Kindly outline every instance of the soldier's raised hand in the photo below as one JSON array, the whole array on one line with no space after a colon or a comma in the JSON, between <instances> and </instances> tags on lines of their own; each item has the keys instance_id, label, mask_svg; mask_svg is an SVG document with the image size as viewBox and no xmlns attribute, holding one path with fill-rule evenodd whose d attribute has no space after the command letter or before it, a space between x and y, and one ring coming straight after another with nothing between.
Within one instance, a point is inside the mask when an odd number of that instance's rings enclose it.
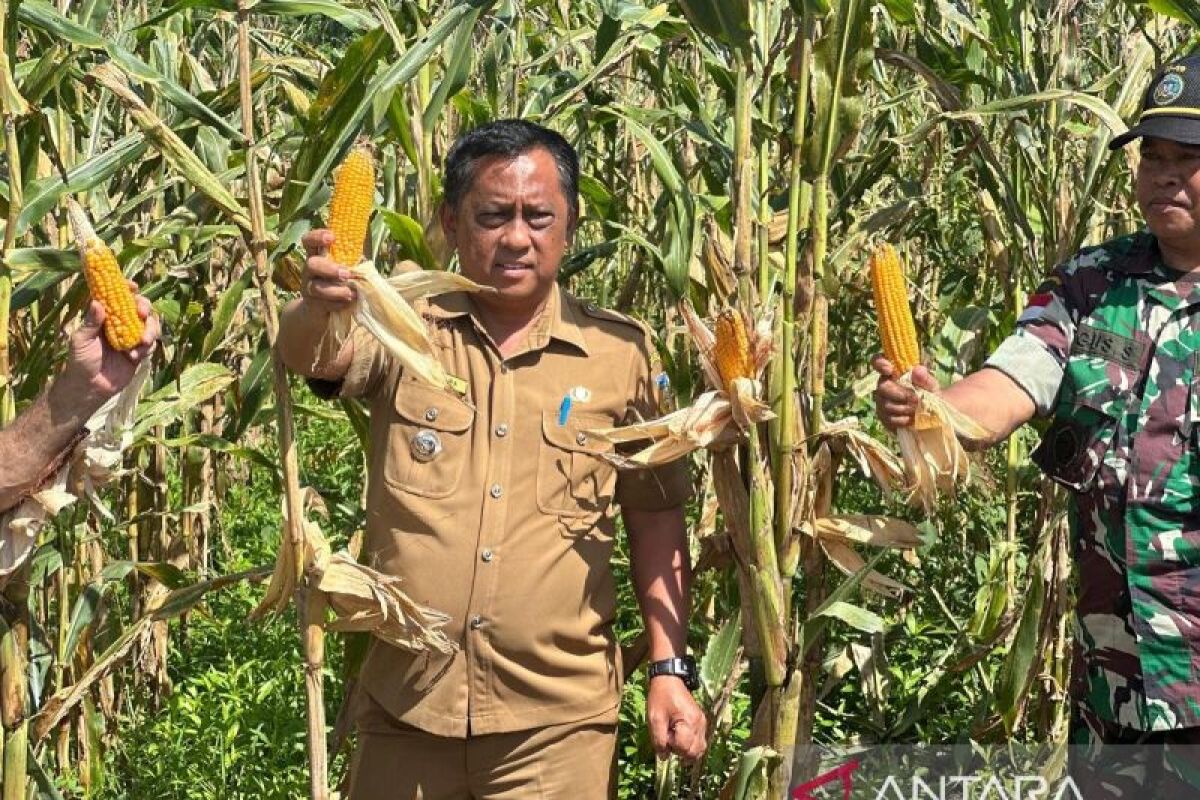
<instances>
[{"instance_id":1,"label":"soldier's raised hand","mask_svg":"<svg viewBox=\"0 0 1200 800\"><path fill-rule=\"evenodd\" d=\"M917 395L912 389L899 383L893 364L881 355L872 359L872 366L880 376L874 394L877 418L890 430L906 427L913 425L918 406ZM918 365L912 369L912 383L916 386L931 391L937 391L939 387L937 382L925 367Z\"/></svg>"}]
</instances>

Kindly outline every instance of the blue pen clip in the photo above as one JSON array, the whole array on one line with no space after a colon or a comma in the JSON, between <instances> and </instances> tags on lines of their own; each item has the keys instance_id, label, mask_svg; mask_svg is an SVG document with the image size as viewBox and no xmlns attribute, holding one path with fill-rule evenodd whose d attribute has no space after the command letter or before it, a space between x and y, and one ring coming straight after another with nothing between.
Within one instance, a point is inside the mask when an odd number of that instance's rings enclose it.
<instances>
[{"instance_id":1,"label":"blue pen clip","mask_svg":"<svg viewBox=\"0 0 1200 800\"><path fill-rule=\"evenodd\" d=\"M565 426L571 410L572 404L572 399L569 393L564 396L560 404L559 410L558 421L558 426Z\"/></svg>"}]
</instances>

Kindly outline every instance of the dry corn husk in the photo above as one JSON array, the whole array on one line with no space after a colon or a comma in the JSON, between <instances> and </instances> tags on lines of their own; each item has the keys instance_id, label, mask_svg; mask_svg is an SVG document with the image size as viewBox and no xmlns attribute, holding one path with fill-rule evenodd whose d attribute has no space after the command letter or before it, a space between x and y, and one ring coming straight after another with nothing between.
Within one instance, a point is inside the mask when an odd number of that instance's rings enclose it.
<instances>
[{"instance_id":1,"label":"dry corn husk","mask_svg":"<svg viewBox=\"0 0 1200 800\"><path fill-rule=\"evenodd\" d=\"M302 570L297 570L294 550L283 535L273 575L264 597L251 615L254 620L270 613L279 613L287 608L296 589L297 574L307 574L313 587L323 593L336 618L325 627L343 631L368 631L386 643L416 653L434 650L444 654L452 654L457 648L440 629L450 620L447 615L417 604L402 591L399 577L386 575L358 562L346 551L333 552L317 524L307 514L311 511L324 512L324 503L314 489L307 487L303 491L303 505L306 513L302 520L304 564Z\"/></svg>"},{"instance_id":2,"label":"dry corn husk","mask_svg":"<svg viewBox=\"0 0 1200 800\"><path fill-rule=\"evenodd\" d=\"M28 497L0 517L0 589L4 586L14 573L25 563L36 544L39 533L52 518L80 498L86 499L102 514L111 518L111 514L98 495L99 489L122 474L121 465L123 452L132 442L131 430L138 399L150 373L150 359L143 359L126 387L102 406L85 424L86 433L46 486Z\"/></svg>"},{"instance_id":3,"label":"dry corn husk","mask_svg":"<svg viewBox=\"0 0 1200 800\"><path fill-rule=\"evenodd\" d=\"M818 537L818 541L827 556L839 570L848 576L852 576L866 568L866 561L858 553L845 543L832 538ZM861 587L893 599L899 598L908 587L902 583L873 570L869 570L864 576L861 582Z\"/></svg>"},{"instance_id":4,"label":"dry corn husk","mask_svg":"<svg viewBox=\"0 0 1200 800\"><path fill-rule=\"evenodd\" d=\"M655 420L639 422L627 426L589 430L589 434L616 444L652 439L653 443L630 456L614 452L603 455L620 468L645 468L669 462L702 448L721 448L734 444L752 425L774 418L774 414L761 398L762 391L761 376L770 358L772 329L770 317L761 320L747 333L751 376L736 377L727 382L722 377L716 362L716 338L714 333L696 314L689 304L685 302L679 305L687 331L697 349L704 374L711 389L701 394L690 406Z\"/></svg>"},{"instance_id":5,"label":"dry corn husk","mask_svg":"<svg viewBox=\"0 0 1200 800\"><path fill-rule=\"evenodd\" d=\"M822 439L841 439L847 452L855 459L864 475L872 478L884 492L901 491L906 485L905 471L902 463L889 448L863 431L858 420L852 416L838 421L826 424L821 433Z\"/></svg>"},{"instance_id":6,"label":"dry corn husk","mask_svg":"<svg viewBox=\"0 0 1200 800\"><path fill-rule=\"evenodd\" d=\"M435 387L445 389L448 385L446 373L434 354L433 345L424 321L411 304L418 300L439 294L460 291L495 291L456 274L438 270L404 271L386 280L376 269L373 263L367 259L348 271L357 293L353 309L332 315L318 351L318 360L328 359L339 351L355 322L368 330L405 369L407 373Z\"/></svg>"},{"instance_id":7,"label":"dry corn husk","mask_svg":"<svg viewBox=\"0 0 1200 800\"><path fill-rule=\"evenodd\" d=\"M900 384L914 390L918 398L918 409L913 427L897 429L896 433L906 474L909 503L919 503L927 514L935 509L940 492L953 497L958 484L970 480L970 461L958 437L979 441L990 439L991 433L972 419L958 411L936 394L913 385L910 370L899 379Z\"/></svg>"},{"instance_id":8,"label":"dry corn husk","mask_svg":"<svg viewBox=\"0 0 1200 800\"><path fill-rule=\"evenodd\" d=\"M922 545L922 540L916 528L908 522L884 516L870 515L835 515L816 520L815 527L817 536L823 539L836 540L854 544L861 544L898 549L911 549Z\"/></svg>"}]
</instances>

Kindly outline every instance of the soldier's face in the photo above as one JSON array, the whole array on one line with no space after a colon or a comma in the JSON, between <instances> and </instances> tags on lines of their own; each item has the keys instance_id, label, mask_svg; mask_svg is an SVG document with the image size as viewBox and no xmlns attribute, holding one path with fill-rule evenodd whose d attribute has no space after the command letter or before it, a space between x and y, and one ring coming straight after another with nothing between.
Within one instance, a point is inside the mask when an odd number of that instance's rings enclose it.
<instances>
[{"instance_id":1,"label":"soldier's face","mask_svg":"<svg viewBox=\"0 0 1200 800\"><path fill-rule=\"evenodd\" d=\"M515 158L489 157L477 163L473 183L455 208L442 207L441 220L448 243L457 250L463 274L474 281L498 289L497 295L476 295L477 302L511 312L532 312L539 308L553 286L575 224L562 189L556 162L546 149L536 148Z\"/></svg>"},{"instance_id":2,"label":"soldier's face","mask_svg":"<svg viewBox=\"0 0 1200 800\"><path fill-rule=\"evenodd\" d=\"M1164 246L1186 252L1193 258L1200 258L1200 147L1154 137L1143 137L1140 148L1141 157L1136 175L1136 193L1138 204L1150 230Z\"/></svg>"}]
</instances>

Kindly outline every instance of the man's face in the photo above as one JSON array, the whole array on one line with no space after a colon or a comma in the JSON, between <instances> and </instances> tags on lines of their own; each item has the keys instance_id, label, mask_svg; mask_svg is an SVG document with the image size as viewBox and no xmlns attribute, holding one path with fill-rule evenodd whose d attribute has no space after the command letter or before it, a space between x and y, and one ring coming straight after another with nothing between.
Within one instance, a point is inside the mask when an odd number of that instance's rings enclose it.
<instances>
[{"instance_id":1,"label":"man's face","mask_svg":"<svg viewBox=\"0 0 1200 800\"><path fill-rule=\"evenodd\" d=\"M1138 204L1151 232L1164 244L1175 249L1187 248L1200 257L1200 147L1154 137L1143 137L1140 149L1141 157L1136 175L1136 195Z\"/></svg>"},{"instance_id":2,"label":"man's face","mask_svg":"<svg viewBox=\"0 0 1200 800\"><path fill-rule=\"evenodd\" d=\"M535 148L515 157L487 157L477 162L473 183L455 208L442 207L441 220L449 244L458 251L462 274L478 283L496 288L499 294L475 296L478 302L508 311L533 313L539 308L554 285L560 264L573 233L575 223L562 188L556 162L545 148Z\"/></svg>"}]
</instances>

